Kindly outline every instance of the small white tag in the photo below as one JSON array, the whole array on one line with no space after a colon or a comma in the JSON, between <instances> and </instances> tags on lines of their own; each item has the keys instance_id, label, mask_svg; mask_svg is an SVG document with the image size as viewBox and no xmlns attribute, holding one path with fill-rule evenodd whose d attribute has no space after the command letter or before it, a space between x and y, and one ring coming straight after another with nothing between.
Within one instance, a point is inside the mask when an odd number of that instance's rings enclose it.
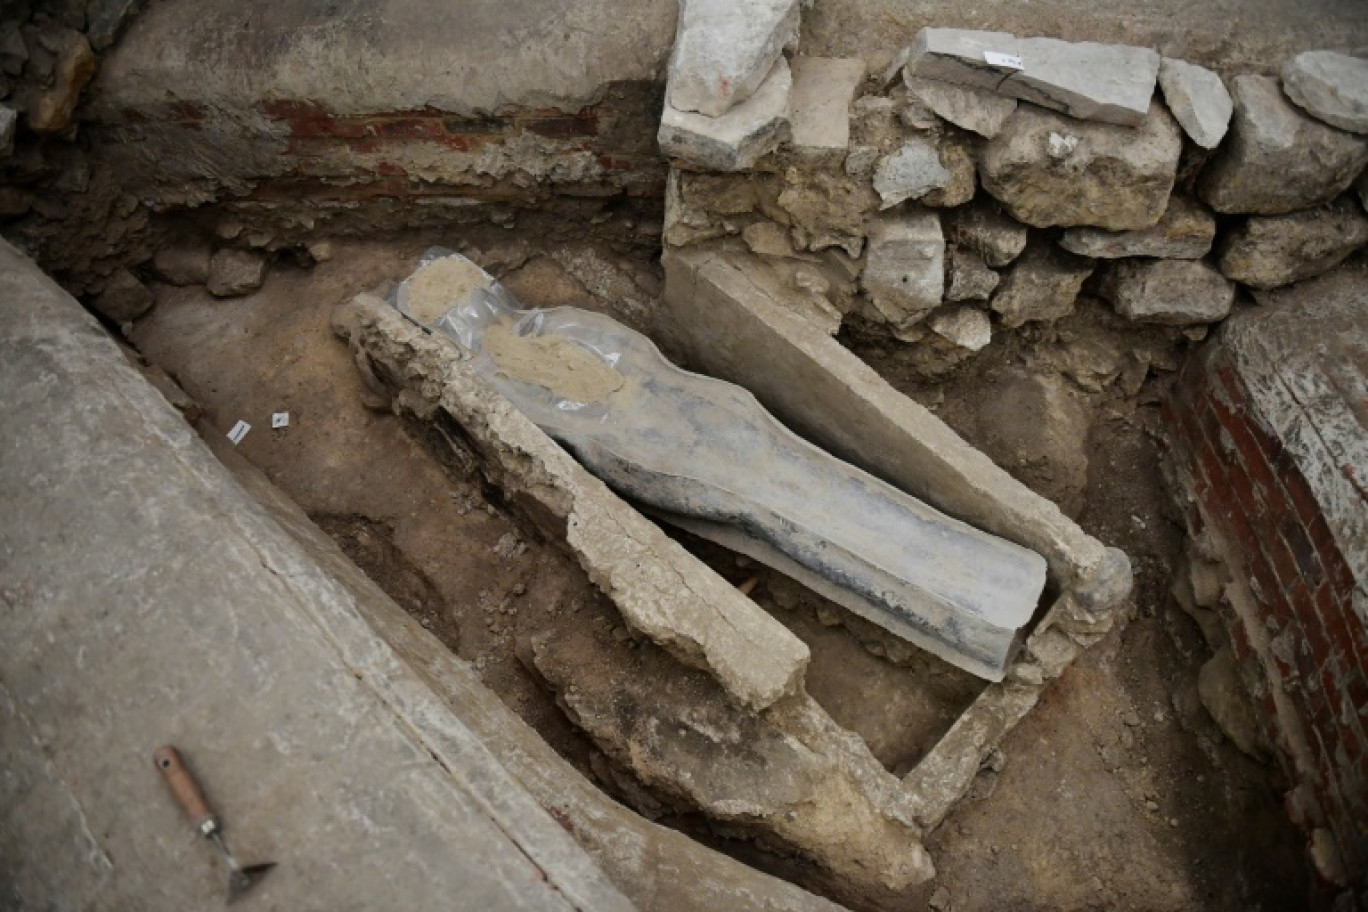
<instances>
[{"instance_id":1,"label":"small white tag","mask_svg":"<svg viewBox=\"0 0 1368 912\"><path fill-rule=\"evenodd\" d=\"M278 429L288 427L290 422L290 417L288 412L273 413L271 421L271 428Z\"/></svg>"},{"instance_id":2,"label":"small white tag","mask_svg":"<svg viewBox=\"0 0 1368 912\"><path fill-rule=\"evenodd\" d=\"M240 443L251 429L251 425L244 421L239 420L227 435L231 442L235 445Z\"/></svg>"},{"instance_id":3,"label":"small white tag","mask_svg":"<svg viewBox=\"0 0 1368 912\"><path fill-rule=\"evenodd\" d=\"M988 51L984 51L984 58L987 63L993 66L1009 68L1019 70L1024 69L1024 64L1019 56L996 52Z\"/></svg>"}]
</instances>

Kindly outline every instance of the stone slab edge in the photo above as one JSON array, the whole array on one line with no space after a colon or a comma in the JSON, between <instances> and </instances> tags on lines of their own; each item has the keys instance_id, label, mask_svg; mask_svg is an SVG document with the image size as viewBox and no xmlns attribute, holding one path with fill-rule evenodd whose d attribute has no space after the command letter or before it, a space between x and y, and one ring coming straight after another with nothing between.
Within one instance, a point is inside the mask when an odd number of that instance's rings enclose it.
<instances>
[{"instance_id":1,"label":"stone slab edge","mask_svg":"<svg viewBox=\"0 0 1368 912\"><path fill-rule=\"evenodd\" d=\"M364 621L373 633L357 627L349 611L344 619L347 629L329 624L332 636L364 644L368 636L378 636L412 671L438 702L414 701L413 706L423 709L406 720L450 767L469 777L473 768L464 756L475 748L461 742L468 730L600 866L609 880L639 908L707 912L722 908L745 912L842 912L843 907L707 848L675 830L655 824L609 798L552 749L545 740L484 685L474 671L388 597L291 500L225 440L211 440L211 447L241 484L304 549L317 564L352 595L354 615Z\"/></svg>"},{"instance_id":2,"label":"stone slab edge","mask_svg":"<svg viewBox=\"0 0 1368 912\"><path fill-rule=\"evenodd\" d=\"M716 248L696 245L685 250L666 248L666 289L656 328L657 337L689 355L715 375L747 387L771 409L843 458L859 463L950 514L1043 553L1062 592L1026 640L1001 684L989 685L903 780L905 802L918 824L929 830L938 825L968 790L987 755L1035 704L1044 685L1061 674L1084 648L1100 640L1117 621L1117 608L1129 598L1133 580L1127 555L1092 538L1061 514L1055 505L1026 488L919 405L894 390L857 357L757 287ZM805 388L800 378L829 374L828 382L843 385L845 395L836 402L782 396L783 391ZM808 407L841 416L849 427L843 430L808 420ZM726 313L706 313L701 297L721 295L733 303ZM706 326L725 327L727 340L697 337L692 330ZM886 456L916 452L922 464L910 467Z\"/></svg>"},{"instance_id":3,"label":"stone slab edge","mask_svg":"<svg viewBox=\"0 0 1368 912\"><path fill-rule=\"evenodd\" d=\"M497 484L535 517L549 514L590 579L615 602L627 622L687 665L709 671L738 702L757 711L801 690L809 649L789 631L691 555L589 473L516 408L484 383L462 359L460 348L451 340L424 332L376 296L363 294L334 312L334 328L362 355L391 373L402 382L398 405L425 419L443 410L460 424L484 456Z\"/></svg>"}]
</instances>

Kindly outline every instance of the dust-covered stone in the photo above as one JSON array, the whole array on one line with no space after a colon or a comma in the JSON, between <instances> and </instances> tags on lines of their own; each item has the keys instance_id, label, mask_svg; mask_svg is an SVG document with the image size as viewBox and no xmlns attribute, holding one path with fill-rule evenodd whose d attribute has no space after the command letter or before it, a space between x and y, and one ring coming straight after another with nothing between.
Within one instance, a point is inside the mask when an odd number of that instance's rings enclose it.
<instances>
[{"instance_id":1,"label":"dust-covered stone","mask_svg":"<svg viewBox=\"0 0 1368 912\"><path fill-rule=\"evenodd\" d=\"M1027 243L1028 229L1001 212L999 206L991 200L980 198L970 204L945 213L944 219L948 238L959 247L979 253L989 267L1000 267L1008 265L1020 255Z\"/></svg>"},{"instance_id":2,"label":"dust-covered stone","mask_svg":"<svg viewBox=\"0 0 1368 912\"><path fill-rule=\"evenodd\" d=\"M1284 214L1328 202L1348 187L1368 163L1368 139L1350 134L1315 120L1289 102L1274 78L1244 74L1231 80L1231 91L1234 107L1230 136L1199 177L1197 186L1200 197L1217 212L1268 215Z\"/></svg>"},{"instance_id":3,"label":"dust-covered stone","mask_svg":"<svg viewBox=\"0 0 1368 912\"><path fill-rule=\"evenodd\" d=\"M948 186L951 174L942 164L937 146L927 138L917 137L905 142L899 150L881 159L875 170L873 184L881 199L880 208L887 209L909 199L919 199L931 191Z\"/></svg>"},{"instance_id":4,"label":"dust-covered stone","mask_svg":"<svg viewBox=\"0 0 1368 912\"><path fill-rule=\"evenodd\" d=\"M773 222L762 220L747 226L742 232L742 238L753 253L764 256L775 257L791 257L795 253L788 233L785 229Z\"/></svg>"},{"instance_id":5,"label":"dust-covered stone","mask_svg":"<svg viewBox=\"0 0 1368 912\"><path fill-rule=\"evenodd\" d=\"M929 206L941 208L957 207L968 203L973 197L977 188L976 169L972 151L964 141L955 137L941 138L938 149L941 164L949 176L945 186L930 191L921 198L921 202Z\"/></svg>"},{"instance_id":6,"label":"dust-covered stone","mask_svg":"<svg viewBox=\"0 0 1368 912\"><path fill-rule=\"evenodd\" d=\"M931 329L934 333L958 347L974 352L980 351L991 342L991 321L986 311L970 306L958 305L936 312L928 321Z\"/></svg>"},{"instance_id":7,"label":"dust-covered stone","mask_svg":"<svg viewBox=\"0 0 1368 912\"><path fill-rule=\"evenodd\" d=\"M1301 108L1325 123L1355 133L1368 133L1368 59L1327 51L1309 51L1297 55L1288 62L1282 72L1283 88L1288 97Z\"/></svg>"},{"instance_id":8,"label":"dust-covered stone","mask_svg":"<svg viewBox=\"0 0 1368 912\"><path fill-rule=\"evenodd\" d=\"M267 265L265 257L257 253L240 249L226 248L215 253L211 259L206 285L211 294L218 297L230 297L248 294L260 288L264 281Z\"/></svg>"},{"instance_id":9,"label":"dust-covered stone","mask_svg":"<svg viewBox=\"0 0 1368 912\"><path fill-rule=\"evenodd\" d=\"M1124 232L1111 232L1095 228L1071 228L1065 231L1059 245L1069 251L1080 255L1099 258L1154 257L1181 259L1199 259L1210 251L1215 234L1215 219L1203 206L1175 195L1170 200L1161 220L1152 227Z\"/></svg>"},{"instance_id":10,"label":"dust-covered stone","mask_svg":"<svg viewBox=\"0 0 1368 912\"><path fill-rule=\"evenodd\" d=\"M987 138L995 137L1017 106L1016 100L1004 97L986 89L918 77L904 70L904 82L910 95L943 120Z\"/></svg>"},{"instance_id":11,"label":"dust-covered stone","mask_svg":"<svg viewBox=\"0 0 1368 912\"><path fill-rule=\"evenodd\" d=\"M1230 279L1260 289L1276 287L1319 275L1339 264L1355 251L1368 244L1368 216L1347 197L1327 207L1272 217L1252 217L1224 238L1219 263L1221 272Z\"/></svg>"},{"instance_id":12,"label":"dust-covered stone","mask_svg":"<svg viewBox=\"0 0 1368 912\"><path fill-rule=\"evenodd\" d=\"M792 146L799 154L816 155L844 155L850 144L850 108L855 92L865 73L863 60L848 58L797 57L791 64L792 75L791 108Z\"/></svg>"},{"instance_id":13,"label":"dust-covered stone","mask_svg":"<svg viewBox=\"0 0 1368 912\"><path fill-rule=\"evenodd\" d=\"M1235 295L1235 286L1213 267L1205 262L1192 260L1131 259L1115 262L1108 266L1102 282L1102 295L1112 302L1118 313L1135 322L1183 326L1220 321L1229 314Z\"/></svg>"},{"instance_id":14,"label":"dust-covered stone","mask_svg":"<svg viewBox=\"0 0 1368 912\"><path fill-rule=\"evenodd\" d=\"M1042 241L1031 245L1011 269L991 302L992 309L1000 314L1004 328L1016 328L1027 322L1049 322L1065 316L1072 312L1082 284L1093 272L1092 261L1067 253Z\"/></svg>"},{"instance_id":15,"label":"dust-covered stone","mask_svg":"<svg viewBox=\"0 0 1368 912\"><path fill-rule=\"evenodd\" d=\"M800 18L800 0L687 0L681 4L679 24L668 76L668 106L680 112L696 112L707 117L720 117L755 94L771 72L786 45L796 41Z\"/></svg>"},{"instance_id":16,"label":"dust-covered stone","mask_svg":"<svg viewBox=\"0 0 1368 912\"><path fill-rule=\"evenodd\" d=\"M717 117L680 110L669 104L665 105L657 138L661 151L671 158L699 168L729 172L749 169L762 157L787 140L790 134L790 108L791 72L787 63L781 58L754 94Z\"/></svg>"},{"instance_id":17,"label":"dust-covered stone","mask_svg":"<svg viewBox=\"0 0 1368 912\"><path fill-rule=\"evenodd\" d=\"M999 284L1000 275L986 266L981 255L974 251L959 247L951 247L948 252L948 270L949 280L945 298L952 301L988 300Z\"/></svg>"},{"instance_id":18,"label":"dust-covered stone","mask_svg":"<svg viewBox=\"0 0 1368 912\"><path fill-rule=\"evenodd\" d=\"M876 312L897 330L909 327L941 304L943 298L945 244L938 217L934 213L921 212L899 217L882 217L871 224L865 268L860 281Z\"/></svg>"},{"instance_id":19,"label":"dust-covered stone","mask_svg":"<svg viewBox=\"0 0 1368 912\"><path fill-rule=\"evenodd\" d=\"M1161 64L1158 80L1169 109L1187 134L1197 145L1205 149L1215 149L1227 133L1233 110L1232 99L1219 75L1205 68L1175 58L1164 58Z\"/></svg>"},{"instance_id":20,"label":"dust-covered stone","mask_svg":"<svg viewBox=\"0 0 1368 912\"><path fill-rule=\"evenodd\" d=\"M980 175L985 189L1004 204L1009 213L1018 220L1037 227L1089 225L1116 231L1152 227L1162 217L1173 187L1182 146L1179 128L1161 104L1153 103L1145 120L1136 128L1080 121L1030 106L1020 106L997 136L986 144L980 160Z\"/></svg>"},{"instance_id":21,"label":"dust-covered stone","mask_svg":"<svg viewBox=\"0 0 1368 912\"><path fill-rule=\"evenodd\" d=\"M128 270L120 268L107 280L103 289L92 302L94 309L118 324L136 319L148 311L155 301L149 288Z\"/></svg>"},{"instance_id":22,"label":"dust-covered stone","mask_svg":"<svg viewBox=\"0 0 1368 912\"><path fill-rule=\"evenodd\" d=\"M777 208L789 221L798 245L810 250L839 247L852 257L859 257L864 245L865 225L869 213L877 207L878 199L869 183L830 169L794 169L785 173L783 189L777 194Z\"/></svg>"},{"instance_id":23,"label":"dust-covered stone","mask_svg":"<svg viewBox=\"0 0 1368 912\"><path fill-rule=\"evenodd\" d=\"M212 252L210 245L203 241L181 241L160 248L153 257L153 268L157 277L170 284L180 286L203 284L208 281Z\"/></svg>"}]
</instances>

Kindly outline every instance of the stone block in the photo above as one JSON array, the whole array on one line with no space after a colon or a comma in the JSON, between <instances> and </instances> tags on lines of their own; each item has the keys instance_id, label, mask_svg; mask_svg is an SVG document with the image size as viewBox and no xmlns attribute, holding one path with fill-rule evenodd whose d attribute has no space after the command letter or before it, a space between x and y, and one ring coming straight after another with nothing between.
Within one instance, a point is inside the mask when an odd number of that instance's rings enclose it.
<instances>
[{"instance_id":1,"label":"stone block","mask_svg":"<svg viewBox=\"0 0 1368 912\"><path fill-rule=\"evenodd\" d=\"M992 309L1001 315L1003 328L1017 328L1027 322L1050 322L1072 313L1081 285L1093 272L1093 262L1070 254L1042 241L1031 245L1008 273L991 302Z\"/></svg>"},{"instance_id":2,"label":"stone block","mask_svg":"<svg viewBox=\"0 0 1368 912\"><path fill-rule=\"evenodd\" d=\"M795 151L805 154L844 156L850 144L850 107L857 89L865 74L865 65L862 60L850 58L797 57L792 62L791 120L792 144Z\"/></svg>"},{"instance_id":3,"label":"stone block","mask_svg":"<svg viewBox=\"0 0 1368 912\"><path fill-rule=\"evenodd\" d=\"M950 181L950 172L942 165L939 150L936 144L924 137L915 137L906 141L898 150L883 157L876 167L872 185L881 198L880 209L887 209L909 199L919 199L934 190L946 187Z\"/></svg>"},{"instance_id":4,"label":"stone block","mask_svg":"<svg viewBox=\"0 0 1368 912\"><path fill-rule=\"evenodd\" d=\"M999 284L1000 278L996 272L986 266L981 255L974 251L959 247L950 247L949 252L949 263L948 270L949 280L945 298L951 301L988 300Z\"/></svg>"},{"instance_id":5,"label":"stone block","mask_svg":"<svg viewBox=\"0 0 1368 912\"><path fill-rule=\"evenodd\" d=\"M159 249L153 257L153 268L158 278L170 284L180 286L203 284L209 280L212 250L208 242L191 240L173 243Z\"/></svg>"},{"instance_id":6,"label":"stone block","mask_svg":"<svg viewBox=\"0 0 1368 912\"><path fill-rule=\"evenodd\" d=\"M910 96L932 111L938 117L956 126L988 138L995 136L1018 105L1014 99L1001 96L990 90L971 85L961 85L940 80L924 78L912 75L910 70L904 70L904 81Z\"/></svg>"},{"instance_id":7,"label":"stone block","mask_svg":"<svg viewBox=\"0 0 1368 912\"><path fill-rule=\"evenodd\" d=\"M1025 248L1028 237L1027 228L1004 214L995 202L981 198L968 205L945 213L944 220L948 239L959 247L979 253L989 267L1001 267L1010 264Z\"/></svg>"},{"instance_id":8,"label":"stone block","mask_svg":"<svg viewBox=\"0 0 1368 912\"><path fill-rule=\"evenodd\" d=\"M929 321L930 329L939 336L956 346L974 352L980 351L991 342L991 320L986 312L974 307L958 305L937 312Z\"/></svg>"},{"instance_id":9,"label":"stone block","mask_svg":"<svg viewBox=\"0 0 1368 912\"><path fill-rule=\"evenodd\" d=\"M215 253L211 259L206 285L210 293L218 297L234 297L248 294L260 288L264 281L267 265L265 257L260 254L244 250L225 248Z\"/></svg>"},{"instance_id":10,"label":"stone block","mask_svg":"<svg viewBox=\"0 0 1368 912\"><path fill-rule=\"evenodd\" d=\"M1215 219L1203 206L1175 195L1170 198L1167 208L1157 224L1149 228L1123 232L1111 232L1094 228L1071 228L1065 231L1059 245L1069 251L1080 255L1098 258L1151 257L1178 259L1200 259L1210 251L1215 234Z\"/></svg>"},{"instance_id":11,"label":"stone block","mask_svg":"<svg viewBox=\"0 0 1368 912\"><path fill-rule=\"evenodd\" d=\"M1219 75L1205 68L1175 58L1164 58L1160 66L1158 81L1169 109L1193 142L1205 149L1215 149L1227 132L1233 109L1231 97Z\"/></svg>"},{"instance_id":12,"label":"stone block","mask_svg":"<svg viewBox=\"0 0 1368 912\"><path fill-rule=\"evenodd\" d=\"M1289 284L1326 272L1346 259L1352 253L1368 244L1368 216L1347 197L1327 207L1272 217L1252 217L1224 238L1219 261L1220 270L1229 279L1256 288L1264 289Z\"/></svg>"},{"instance_id":13,"label":"stone block","mask_svg":"<svg viewBox=\"0 0 1368 912\"><path fill-rule=\"evenodd\" d=\"M1282 72L1283 88L1288 97L1301 108L1323 122L1347 131L1361 134L1368 133L1368 59L1327 51L1309 51L1297 55L1288 62Z\"/></svg>"},{"instance_id":14,"label":"stone block","mask_svg":"<svg viewBox=\"0 0 1368 912\"><path fill-rule=\"evenodd\" d=\"M755 93L720 116L715 117L680 110L667 103L664 109L657 140L663 153L680 163L704 169L731 172L749 169L762 157L788 139L790 134L791 70L783 59L775 63L771 72Z\"/></svg>"},{"instance_id":15,"label":"stone block","mask_svg":"<svg viewBox=\"0 0 1368 912\"><path fill-rule=\"evenodd\" d=\"M1230 81L1234 109L1230 136L1198 178L1198 195L1218 212L1269 215L1285 214L1328 202L1345 190L1368 163L1368 139L1350 134L1315 120L1288 101L1274 78L1244 74Z\"/></svg>"},{"instance_id":16,"label":"stone block","mask_svg":"<svg viewBox=\"0 0 1368 912\"><path fill-rule=\"evenodd\" d=\"M945 245L939 219L934 213L922 212L899 217L881 217L869 228L866 264L860 280L861 287L880 316L896 329L904 329L914 324L942 303L944 288L944 267Z\"/></svg>"},{"instance_id":17,"label":"stone block","mask_svg":"<svg viewBox=\"0 0 1368 912\"><path fill-rule=\"evenodd\" d=\"M923 28L914 42L905 73L978 87L1065 113L1075 118L1136 126L1146 119L1160 66L1160 55L1147 48L1086 42L1072 43L1050 38L1017 38L1009 33L937 28ZM1021 68L988 60L995 53L1020 59Z\"/></svg>"},{"instance_id":18,"label":"stone block","mask_svg":"<svg viewBox=\"0 0 1368 912\"><path fill-rule=\"evenodd\" d=\"M796 42L800 20L800 0L683 0L673 53L670 60L667 93L668 105L679 112L692 112L718 118L759 91L786 46Z\"/></svg>"},{"instance_id":19,"label":"stone block","mask_svg":"<svg viewBox=\"0 0 1368 912\"><path fill-rule=\"evenodd\" d=\"M126 269L120 268L108 279L103 289L92 302L94 309L116 323L121 323L133 320L139 317L152 307L154 300L151 291L135 276Z\"/></svg>"},{"instance_id":20,"label":"stone block","mask_svg":"<svg viewBox=\"0 0 1368 912\"><path fill-rule=\"evenodd\" d=\"M1132 259L1109 264L1102 283L1102 295L1112 302L1118 313L1135 322L1181 326L1215 322L1223 319L1230 313L1236 287L1208 263L1192 260Z\"/></svg>"},{"instance_id":21,"label":"stone block","mask_svg":"<svg viewBox=\"0 0 1368 912\"><path fill-rule=\"evenodd\" d=\"M1153 102L1144 121L1136 128L1084 122L1029 106L1019 107L996 138L989 140L980 158L980 175L984 188L1002 203L1015 219L1037 227L1089 225L1115 231L1147 228L1158 222L1167 207L1182 146L1179 128L1164 106Z\"/></svg>"}]
</instances>

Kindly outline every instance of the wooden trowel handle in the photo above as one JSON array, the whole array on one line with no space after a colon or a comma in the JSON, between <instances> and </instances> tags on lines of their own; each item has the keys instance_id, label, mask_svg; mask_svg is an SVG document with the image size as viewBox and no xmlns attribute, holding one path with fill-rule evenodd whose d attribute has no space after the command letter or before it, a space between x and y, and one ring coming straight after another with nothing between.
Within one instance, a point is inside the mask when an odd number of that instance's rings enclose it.
<instances>
[{"instance_id":1,"label":"wooden trowel handle","mask_svg":"<svg viewBox=\"0 0 1368 912\"><path fill-rule=\"evenodd\" d=\"M154 764L160 771L173 795L200 831L206 835L217 828L216 817L199 784L184 763L178 751L173 746L167 745L158 748L153 755Z\"/></svg>"}]
</instances>

